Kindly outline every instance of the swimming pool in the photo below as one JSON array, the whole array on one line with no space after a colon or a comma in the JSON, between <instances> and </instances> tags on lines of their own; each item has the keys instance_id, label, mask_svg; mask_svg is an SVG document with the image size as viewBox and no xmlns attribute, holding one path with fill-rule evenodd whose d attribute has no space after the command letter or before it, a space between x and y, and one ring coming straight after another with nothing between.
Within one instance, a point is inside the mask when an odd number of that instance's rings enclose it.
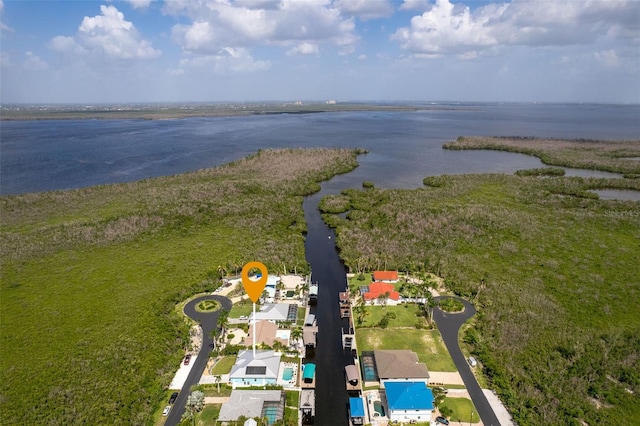
<instances>
[{"instance_id":1,"label":"swimming pool","mask_svg":"<svg viewBox=\"0 0 640 426\"><path fill-rule=\"evenodd\" d=\"M383 417L385 416L385 411L381 401L373 401L374 410L375 412L374 417L380 416Z\"/></svg>"},{"instance_id":2,"label":"swimming pool","mask_svg":"<svg viewBox=\"0 0 640 426\"><path fill-rule=\"evenodd\" d=\"M291 367L285 367L283 371L282 378L284 381L288 381L292 379L293 375L293 368Z\"/></svg>"}]
</instances>

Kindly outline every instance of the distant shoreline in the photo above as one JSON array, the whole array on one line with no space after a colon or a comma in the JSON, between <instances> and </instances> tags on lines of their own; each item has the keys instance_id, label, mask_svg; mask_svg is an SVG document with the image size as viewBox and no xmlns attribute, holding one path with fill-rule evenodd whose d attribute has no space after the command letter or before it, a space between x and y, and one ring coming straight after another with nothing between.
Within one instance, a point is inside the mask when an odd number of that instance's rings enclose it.
<instances>
[{"instance_id":1,"label":"distant shoreline","mask_svg":"<svg viewBox=\"0 0 640 426\"><path fill-rule=\"evenodd\" d=\"M202 117L219 117L294 114L306 114L336 112L373 112L377 111L398 112L414 112L419 111L469 109L469 106L454 107L450 106L437 106L387 105L348 103L324 104L319 103L298 105L294 104L279 104L226 105L213 105L185 104L185 106L171 106L151 105L147 107L133 106L71 106L32 106L9 108L4 108L0 114L0 121L64 120L101 119L129 119L162 120Z\"/></svg>"}]
</instances>

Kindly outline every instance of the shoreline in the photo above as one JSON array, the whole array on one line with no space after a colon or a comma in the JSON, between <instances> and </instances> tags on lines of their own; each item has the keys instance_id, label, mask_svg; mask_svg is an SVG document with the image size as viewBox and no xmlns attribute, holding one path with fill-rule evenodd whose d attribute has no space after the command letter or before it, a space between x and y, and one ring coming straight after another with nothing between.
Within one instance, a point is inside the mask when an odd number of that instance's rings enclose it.
<instances>
[{"instance_id":1,"label":"shoreline","mask_svg":"<svg viewBox=\"0 0 640 426\"><path fill-rule=\"evenodd\" d=\"M217 105L169 106L165 107L158 105L139 106L107 105L100 107L72 105L66 106L53 106L49 107L35 105L23 107L16 106L15 109L2 109L0 116L0 121L72 120L99 119L105 120L114 119L171 120L189 118L222 117L242 117L258 115L307 114L337 112L406 112L469 109L468 107L395 105L347 103L341 104L323 104L317 103L300 105L292 104L274 104L257 105Z\"/></svg>"}]
</instances>

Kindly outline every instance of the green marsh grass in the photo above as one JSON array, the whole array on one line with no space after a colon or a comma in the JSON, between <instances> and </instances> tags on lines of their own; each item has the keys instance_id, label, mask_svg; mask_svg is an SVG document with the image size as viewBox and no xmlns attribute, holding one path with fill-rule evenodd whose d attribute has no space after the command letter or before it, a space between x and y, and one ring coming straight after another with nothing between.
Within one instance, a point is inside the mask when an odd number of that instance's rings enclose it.
<instances>
[{"instance_id":1,"label":"green marsh grass","mask_svg":"<svg viewBox=\"0 0 640 426\"><path fill-rule=\"evenodd\" d=\"M346 219L324 212L336 229L341 257L350 271L379 269L383 259L389 269L435 272L444 278L448 290L471 299L479 310L475 321L477 337L470 349L481 361L490 386L498 392L519 424L576 424L640 418L640 322L635 307L640 299L640 265L637 254L640 235L640 203L632 201L600 200L591 190L609 188L640 189L640 180L566 177L523 177L492 174L428 177L424 188L413 190L385 190L377 188L344 191L339 197L349 197ZM403 345L403 338L386 344L388 337L379 337L384 346ZM359 330L359 339L379 330ZM371 346L362 341L361 350Z\"/></svg>"},{"instance_id":2,"label":"green marsh grass","mask_svg":"<svg viewBox=\"0 0 640 426\"><path fill-rule=\"evenodd\" d=\"M304 256L305 219L301 206L304 195L318 190L318 182L356 167L356 151L323 149L299 150L264 150L242 160L211 169L132 183L0 198L0 260L2 264L0 311L2 326L0 330L0 424L153 424L156 411L165 403L166 390L189 344L188 323L174 307L191 296L218 287L219 270L238 271L246 261L258 259L277 272L283 263L302 272L309 269Z\"/></svg>"}]
</instances>

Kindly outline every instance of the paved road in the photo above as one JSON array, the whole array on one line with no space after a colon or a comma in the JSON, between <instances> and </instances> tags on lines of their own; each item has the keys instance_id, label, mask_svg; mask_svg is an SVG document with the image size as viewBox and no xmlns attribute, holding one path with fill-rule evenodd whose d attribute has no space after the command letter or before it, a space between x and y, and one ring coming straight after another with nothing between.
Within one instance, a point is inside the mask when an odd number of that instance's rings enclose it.
<instances>
[{"instance_id":1,"label":"paved road","mask_svg":"<svg viewBox=\"0 0 640 426\"><path fill-rule=\"evenodd\" d=\"M463 303L465 307L464 312L460 313L448 313L436 308L434 312L434 319L442 336L446 346L456 366L474 404L482 421L485 426L500 426L500 422L492 409L473 374L467 361L460 349L458 342L458 332L463 323L474 315L476 311L473 305L464 299L456 298ZM436 301L447 297L442 296L434 298Z\"/></svg>"},{"instance_id":2,"label":"paved road","mask_svg":"<svg viewBox=\"0 0 640 426\"><path fill-rule=\"evenodd\" d=\"M216 326L219 315L222 310L230 310L232 306L232 302L228 298L217 295L207 295L195 299L186 304L183 312L201 325L203 338L203 343L196 359L191 361L194 364L165 422L165 426L175 426L179 423L185 408L190 387L197 384L206 366L211 350L210 346L213 342L211 334ZM203 313L195 311L195 305L204 300L215 300L221 303L223 309L210 313Z\"/></svg>"}]
</instances>

